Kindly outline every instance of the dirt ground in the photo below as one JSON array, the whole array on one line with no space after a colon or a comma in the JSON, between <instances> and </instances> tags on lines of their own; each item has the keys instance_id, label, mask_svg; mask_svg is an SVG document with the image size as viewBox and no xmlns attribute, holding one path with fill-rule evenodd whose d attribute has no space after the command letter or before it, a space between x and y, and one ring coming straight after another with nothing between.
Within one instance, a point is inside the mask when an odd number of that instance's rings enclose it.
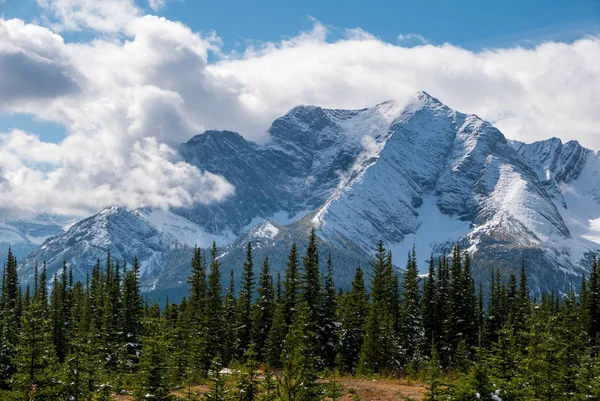
<instances>
[{"instance_id":1,"label":"dirt ground","mask_svg":"<svg viewBox=\"0 0 600 401\"><path fill-rule=\"evenodd\" d=\"M414 400L419 401L423 400L425 391L421 383L414 382L410 382L405 379L367 379L351 377L340 377L335 379L344 389L340 392L344 394L338 401L379 401ZM115 401L133 401L134 397L127 395L118 395L113 397ZM192 387L191 391L195 393L204 393L209 389L206 385ZM173 392L176 395L182 397L187 393L188 389ZM327 380L322 381L327 383Z\"/></svg>"},{"instance_id":2,"label":"dirt ground","mask_svg":"<svg viewBox=\"0 0 600 401\"><path fill-rule=\"evenodd\" d=\"M420 401L424 399L425 390L421 383L414 382L410 382L405 379L366 379L350 377L342 377L336 380L344 387L345 396L340 399L343 401L384 401L407 400L411 399Z\"/></svg>"}]
</instances>

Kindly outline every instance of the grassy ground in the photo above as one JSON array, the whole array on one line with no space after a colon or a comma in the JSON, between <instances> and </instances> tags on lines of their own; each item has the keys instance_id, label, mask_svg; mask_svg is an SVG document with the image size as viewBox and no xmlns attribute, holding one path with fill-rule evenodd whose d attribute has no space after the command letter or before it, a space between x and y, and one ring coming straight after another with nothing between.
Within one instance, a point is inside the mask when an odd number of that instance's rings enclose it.
<instances>
[{"instance_id":1,"label":"grassy ground","mask_svg":"<svg viewBox=\"0 0 600 401\"><path fill-rule=\"evenodd\" d=\"M342 376L335 379L344 389L340 392L344 395L338 400L343 401L380 401L413 400L421 401L424 397L425 390L422 383L411 381L404 379L369 379L350 376ZM205 393L209 388L205 385L191 387L192 393L201 394ZM127 395L114 396L114 401L133 401L134 397ZM187 389L175 391L175 395L182 397L191 389ZM325 379L324 384L329 380Z\"/></svg>"}]
</instances>

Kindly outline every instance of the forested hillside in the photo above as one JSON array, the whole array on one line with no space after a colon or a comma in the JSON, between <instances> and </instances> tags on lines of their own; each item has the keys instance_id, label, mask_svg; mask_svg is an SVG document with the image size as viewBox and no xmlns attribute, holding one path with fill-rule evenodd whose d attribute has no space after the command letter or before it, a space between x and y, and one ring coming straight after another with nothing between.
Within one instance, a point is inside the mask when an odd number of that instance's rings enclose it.
<instances>
[{"instance_id":1,"label":"forested hillside","mask_svg":"<svg viewBox=\"0 0 600 401\"><path fill-rule=\"evenodd\" d=\"M179 303L150 303L140 291L138 260L131 267L108 254L103 264L99 260L85 282L75 282L67 260L61 272L49 278L44 264L36 268L34 286L20 287L16 259L10 252L3 270L0 304L0 400L109 400L113 399L160 400L335 400L345 396L361 397L339 383L339 377L401 377L425 383L427 400L587 400L600 398L600 358L597 347L600 328L600 287L598 262L594 259L591 277L573 285L567 294L546 293L539 299L530 299L525 259L519 277L493 269L490 288L475 287L469 254L456 245L451 255L430 260L428 276L419 276L415 250L407 255L406 269L400 274L393 268L392 254L379 243L371 266L357 267L350 291L337 290L332 273L335 260L319 253L314 230L303 253L292 243L284 274L272 277L268 258L256 262L249 242L240 288L234 288L232 272L230 285L223 289L221 276L230 274L221 264L215 245L208 256L196 248L191 263L188 296Z\"/></svg>"}]
</instances>

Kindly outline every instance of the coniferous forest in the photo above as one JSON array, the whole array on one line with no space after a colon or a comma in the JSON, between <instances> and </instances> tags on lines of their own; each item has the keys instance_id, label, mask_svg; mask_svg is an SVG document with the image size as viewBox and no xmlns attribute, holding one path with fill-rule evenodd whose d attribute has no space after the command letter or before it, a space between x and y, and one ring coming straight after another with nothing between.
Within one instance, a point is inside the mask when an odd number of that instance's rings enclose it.
<instances>
[{"instance_id":1,"label":"coniferous forest","mask_svg":"<svg viewBox=\"0 0 600 401\"><path fill-rule=\"evenodd\" d=\"M255 265L250 244L238 289L231 271L229 286L222 286L224 272L215 245L208 254L196 248L191 264L188 296L178 303L148 301L140 290L138 260L130 266L107 255L105 262L98 261L85 282L75 282L67 260L61 272L49 278L43 264L36 270L33 284L24 288L18 280L17 261L10 252L3 269L0 308L0 400L112 400L116 398L142 400L337 400L345 394L335 379L349 375L373 378L404 377L423 384L426 400L600 400L600 361L598 337L600 330L600 284L598 263L594 260L589 277L564 294L548 293L531 300L524 260L520 275L504 277L499 270L492 270L489 289L474 285L469 254L456 246L451 255L430 259L428 276L420 277L415 252L409 253L404 271L395 270L391 253L379 243L371 266L357 267L351 288L344 292L335 288L332 257L320 255L314 232L304 253L291 244L284 274L272 276L268 258Z\"/></svg>"}]
</instances>

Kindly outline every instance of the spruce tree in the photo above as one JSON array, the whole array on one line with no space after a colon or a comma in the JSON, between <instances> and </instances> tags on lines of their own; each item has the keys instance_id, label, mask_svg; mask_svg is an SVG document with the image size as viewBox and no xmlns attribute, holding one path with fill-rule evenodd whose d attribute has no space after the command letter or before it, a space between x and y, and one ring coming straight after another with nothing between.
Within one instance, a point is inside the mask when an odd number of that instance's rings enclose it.
<instances>
[{"instance_id":1,"label":"spruce tree","mask_svg":"<svg viewBox=\"0 0 600 401\"><path fill-rule=\"evenodd\" d=\"M2 278L2 290L0 302L0 319L2 323L0 326L1 331L0 334L0 391L9 387L8 381L15 371L15 366L13 362L13 357L17 344L21 322L20 309L20 293L19 289L20 287L17 272L17 261L10 248L8 250L7 261L4 266Z\"/></svg>"},{"instance_id":2,"label":"spruce tree","mask_svg":"<svg viewBox=\"0 0 600 401\"><path fill-rule=\"evenodd\" d=\"M205 312L206 316L205 326L206 330L206 345L203 358L205 365L205 369L208 369L210 363L217 356L221 357L224 350L222 340L224 336L223 302L221 280L221 264L218 258L216 243L212 243L210 269L208 280L207 296L206 305L207 307Z\"/></svg>"},{"instance_id":3,"label":"spruce tree","mask_svg":"<svg viewBox=\"0 0 600 401\"><path fill-rule=\"evenodd\" d=\"M257 352L257 356L261 361L263 357L263 349L267 340L272 325L275 306L274 303L274 295L273 280L270 272L269 261L268 257L266 257L262 266L257 289L257 299L252 310L252 323L253 331L252 335Z\"/></svg>"},{"instance_id":4,"label":"spruce tree","mask_svg":"<svg viewBox=\"0 0 600 401\"><path fill-rule=\"evenodd\" d=\"M409 253L404 277L402 299L402 344L405 364L419 363L421 358L420 352L423 347L424 339L424 334L421 310L421 299L420 295L418 271L415 247L413 246L412 253Z\"/></svg>"},{"instance_id":5,"label":"spruce tree","mask_svg":"<svg viewBox=\"0 0 600 401\"><path fill-rule=\"evenodd\" d=\"M273 320L265 345L263 352L264 356L264 361L268 363L268 365L274 368L281 368L281 362L280 358L283 350L284 342L289 326L286 321L286 304L283 300L276 305L274 313Z\"/></svg>"},{"instance_id":6,"label":"spruce tree","mask_svg":"<svg viewBox=\"0 0 600 401\"><path fill-rule=\"evenodd\" d=\"M151 318L146 322L147 334L143 339L144 345L140 357L139 370L137 375L139 383L138 388L137 399L141 401L150 399L160 401L167 401L175 399L170 393L171 390L169 382L170 367L169 367L167 353L168 348L164 333L164 328L159 319Z\"/></svg>"},{"instance_id":7,"label":"spruce tree","mask_svg":"<svg viewBox=\"0 0 600 401\"><path fill-rule=\"evenodd\" d=\"M258 369L259 365L256 359L257 356L253 346L251 346L244 356L245 364L242 366L239 379L236 386L239 393L238 401L253 401L258 398L260 386Z\"/></svg>"},{"instance_id":8,"label":"spruce tree","mask_svg":"<svg viewBox=\"0 0 600 401\"><path fill-rule=\"evenodd\" d=\"M33 299L21 319L21 330L12 360L16 369L11 381L17 399L52 400L60 399L62 394L61 381L59 365L52 342L51 325L49 321L42 312L42 306L39 300Z\"/></svg>"},{"instance_id":9,"label":"spruce tree","mask_svg":"<svg viewBox=\"0 0 600 401\"><path fill-rule=\"evenodd\" d=\"M249 241L247 245L246 260L243 266L243 271L238 303L237 328L237 335L238 341L237 354L240 358L247 350L252 342L253 327L252 326L252 305L254 294L254 288L255 284L252 251L252 245Z\"/></svg>"},{"instance_id":10,"label":"spruce tree","mask_svg":"<svg viewBox=\"0 0 600 401\"><path fill-rule=\"evenodd\" d=\"M435 265L433 254L429 258L429 267L428 274L424 281L423 287L422 308L422 315L424 336L423 343L423 353L428 356L431 349L431 345L435 343L438 335L436 332L438 320L436 305L436 293L437 287Z\"/></svg>"},{"instance_id":11,"label":"spruce tree","mask_svg":"<svg viewBox=\"0 0 600 401\"><path fill-rule=\"evenodd\" d=\"M140 291L139 261L136 256L131 270L127 270L127 266L125 262L123 267L124 271L122 287L122 311L120 315L122 320L120 324L122 331L122 335L125 346L125 356L124 366L126 370L134 370L138 362L138 357L141 346L141 337L143 333L143 326L142 322L143 312L143 300Z\"/></svg>"},{"instance_id":12,"label":"spruce tree","mask_svg":"<svg viewBox=\"0 0 600 401\"><path fill-rule=\"evenodd\" d=\"M358 361L364 338L364 328L369 310L369 297L365 288L364 275L361 268L357 266L351 290L341 298L340 313L341 326L340 331L340 346L338 356L338 366L342 371L351 373L355 371Z\"/></svg>"},{"instance_id":13,"label":"spruce tree","mask_svg":"<svg viewBox=\"0 0 600 401\"><path fill-rule=\"evenodd\" d=\"M205 399L207 401L229 401L233 398L231 393L227 386L221 372L223 365L220 357L216 356L212 361L210 366L209 375L209 390L206 394Z\"/></svg>"},{"instance_id":14,"label":"spruce tree","mask_svg":"<svg viewBox=\"0 0 600 401\"><path fill-rule=\"evenodd\" d=\"M277 390L278 399L282 401L311 401L320 399L320 392L316 381L318 377L316 371L317 359L317 345L314 332L310 331L312 325L309 319L311 315L309 306L305 301L298 307L297 316L286 337L281 358L282 372L278 379Z\"/></svg>"},{"instance_id":15,"label":"spruce tree","mask_svg":"<svg viewBox=\"0 0 600 401\"><path fill-rule=\"evenodd\" d=\"M234 273L231 269L230 276L230 280L223 303L224 320L224 334L223 343L224 341L223 364L229 364L236 356L236 346L237 340L236 336L237 320L237 300L235 296L235 290Z\"/></svg>"},{"instance_id":16,"label":"spruce tree","mask_svg":"<svg viewBox=\"0 0 600 401\"><path fill-rule=\"evenodd\" d=\"M333 367L338 349L337 316L337 297L333 275L333 260L329 252L327 262L327 275L325 276L323 297L322 314L323 317L319 328L321 332L321 344L323 363L328 367Z\"/></svg>"},{"instance_id":17,"label":"spruce tree","mask_svg":"<svg viewBox=\"0 0 600 401\"><path fill-rule=\"evenodd\" d=\"M294 314L299 297L299 293L301 288L301 279L298 264L297 248L296 243L293 243L286 264L287 267L285 272L284 291L284 300L286 313L285 320L288 325L291 325L293 320Z\"/></svg>"}]
</instances>

